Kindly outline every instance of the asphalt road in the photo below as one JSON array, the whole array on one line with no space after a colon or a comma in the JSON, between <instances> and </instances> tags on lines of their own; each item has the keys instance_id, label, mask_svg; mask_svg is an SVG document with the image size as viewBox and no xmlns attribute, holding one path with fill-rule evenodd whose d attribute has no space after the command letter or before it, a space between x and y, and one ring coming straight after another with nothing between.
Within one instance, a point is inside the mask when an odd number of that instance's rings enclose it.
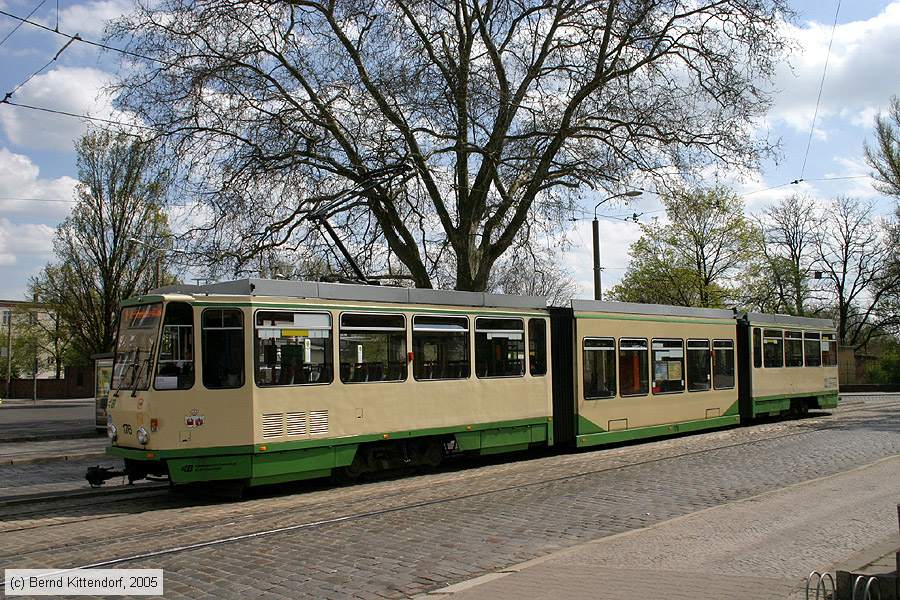
<instances>
[{"instance_id":1,"label":"asphalt road","mask_svg":"<svg viewBox=\"0 0 900 600\"><path fill-rule=\"evenodd\" d=\"M88 401L65 402L57 401L38 401L37 406L31 406L27 403L18 402L4 402L0 407L0 441L17 441L27 439L55 439L90 436L94 434L94 405L92 400Z\"/></svg>"}]
</instances>

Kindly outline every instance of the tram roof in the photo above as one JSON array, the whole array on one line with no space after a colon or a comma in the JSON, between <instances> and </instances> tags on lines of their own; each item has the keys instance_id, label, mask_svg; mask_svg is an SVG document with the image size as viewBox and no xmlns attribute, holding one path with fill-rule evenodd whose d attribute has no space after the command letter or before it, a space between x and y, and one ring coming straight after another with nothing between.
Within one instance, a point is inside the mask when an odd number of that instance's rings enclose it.
<instances>
[{"instance_id":1,"label":"tram roof","mask_svg":"<svg viewBox=\"0 0 900 600\"><path fill-rule=\"evenodd\" d=\"M803 317L779 314L772 314L748 312L745 317L749 323L765 325L767 324L783 326L797 326L832 329L834 328L834 322L830 319L815 318Z\"/></svg>"},{"instance_id":2,"label":"tram roof","mask_svg":"<svg viewBox=\"0 0 900 600\"><path fill-rule=\"evenodd\" d=\"M657 315L679 317L694 317L724 319L733 319L735 315L734 311L723 309L701 308L655 304L634 303L573 299L570 304L575 312L592 312L615 313L642 315Z\"/></svg>"},{"instance_id":3,"label":"tram roof","mask_svg":"<svg viewBox=\"0 0 900 600\"><path fill-rule=\"evenodd\" d=\"M335 300L383 302L403 304L421 304L480 307L546 309L548 299L543 296L523 296L449 290L439 290L336 283L249 278L201 285L188 284L167 286L151 290L150 294L183 294L195 296L218 295L233 295L259 297L313 298Z\"/></svg>"}]
</instances>

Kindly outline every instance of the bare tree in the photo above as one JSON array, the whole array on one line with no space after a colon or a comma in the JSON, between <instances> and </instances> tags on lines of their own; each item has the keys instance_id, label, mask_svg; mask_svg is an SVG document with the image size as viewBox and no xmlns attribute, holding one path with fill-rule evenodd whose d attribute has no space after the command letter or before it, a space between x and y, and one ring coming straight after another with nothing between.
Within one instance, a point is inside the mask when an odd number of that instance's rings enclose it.
<instances>
[{"instance_id":1,"label":"bare tree","mask_svg":"<svg viewBox=\"0 0 900 600\"><path fill-rule=\"evenodd\" d=\"M118 323L120 302L128 297L146 292L157 283L157 263L161 253L172 244L166 217L161 208L166 191L167 175L156 168L155 157L152 147L132 137L101 131L91 131L81 138L76 146L79 183L76 189L77 202L71 214L57 229L54 245L57 262L48 264L32 282L30 287L40 291L41 298L64 323L76 356L84 362L94 353L112 351Z\"/></svg>"},{"instance_id":2,"label":"bare tree","mask_svg":"<svg viewBox=\"0 0 900 600\"><path fill-rule=\"evenodd\" d=\"M765 210L760 224L763 235L759 248L764 256L766 267L765 271L777 300L776 311L801 316L813 308L808 303L812 298L812 289L810 283L815 250L815 235L820 223L815 211L815 201L809 196L796 194L782 199Z\"/></svg>"},{"instance_id":3,"label":"bare tree","mask_svg":"<svg viewBox=\"0 0 900 600\"><path fill-rule=\"evenodd\" d=\"M829 209L816 237L816 269L823 270L835 306L840 344L857 348L864 346L873 337L900 324L900 315L887 303L900 285L900 270L894 268L896 248L888 236L893 229L887 224L878 222L873 216L872 207L857 199L842 197L836 199Z\"/></svg>"},{"instance_id":4,"label":"bare tree","mask_svg":"<svg viewBox=\"0 0 900 600\"><path fill-rule=\"evenodd\" d=\"M876 147L865 145L865 154L868 164L874 169L879 191L900 198L900 98L893 96L887 117L879 113L875 121Z\"/></svg>"},{"instance_id":5,"label":"bare tree","mask_svg":"<svg viewBox=\"0 0 900 600\"><path fill-rule=\"evenodd\" d=\"M532 296L546 296L548 306L566 306L572 297L578 296L578 285L558 261L558 254L564 248L557 248L555 253L551 248L537 254L532 247L523 247L503 258L499 261L489 283L488 289L499 293Z\"/></svg>"},{"instance_id":6,"label":"bare tree","mask_svg":"<svg viewBox=\"0 0 900 600\"><path fill-rule=\"evenodd\" d=\"M260 0L164 0L145 4L115 24L110 35L125 40L134 53L117 88L120 105L157 129L171 157L179 159L186 189L203 203L206 218L194 237L209 257L221 253L240 269L261 250L320 243L314 222L324 215L347 236L346 244L375 270L403 269L419 287L448 286L471 290L486 290L493 266L513 247L529 243L522 226L532 221L558 233L584 189L615 188L634 173L695 172L713 163L737 168L753 164L770 146L749 136L751 124L769 105L765 82L785 49L780 24L788 12L786 0L613 0L579 3L563 0L388 0L356 2L296 0L279 4Z\"/></svg>"}]
</instances>

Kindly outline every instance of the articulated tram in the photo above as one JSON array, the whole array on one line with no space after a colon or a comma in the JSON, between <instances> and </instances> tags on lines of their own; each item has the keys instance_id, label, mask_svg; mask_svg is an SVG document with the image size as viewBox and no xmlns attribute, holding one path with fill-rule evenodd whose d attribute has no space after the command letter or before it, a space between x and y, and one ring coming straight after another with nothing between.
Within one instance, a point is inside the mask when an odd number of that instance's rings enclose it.
<instances>
[{"instance_id":1,"label":"articulated tram","mask_svg":"<svg viewBox=\"0 0 900 600\"><path fill-rule=\"evenodd\" d=\"M130 480L151 476L167 477L173 485L226 480L242 487L329 476L337 471L351 478L376 470L412 465L435 465L451 452L504 453L539 446L583 447L733 425L756 417L837 406L837 347L832 321L707 309L575 300L566 308L546 308L546 298L325 283L251 279L200 286L173 286L127 301L123 307L108 404L109 454L122 458ZM109 475L94 469L87 477L95 485Z\"/></svg>"}]
</instances>

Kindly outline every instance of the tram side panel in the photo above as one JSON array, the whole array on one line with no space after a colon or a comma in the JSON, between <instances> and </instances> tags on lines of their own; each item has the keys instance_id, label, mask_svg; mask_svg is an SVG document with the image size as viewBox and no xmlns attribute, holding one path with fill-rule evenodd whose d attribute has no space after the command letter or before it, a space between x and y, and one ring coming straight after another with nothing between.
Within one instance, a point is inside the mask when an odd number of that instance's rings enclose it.
<instances>
[{"instance_id":1,"label":"tram side panel","mask_svg":"<svg viewBox=\"0 0 900 600\"><path fill-rule=\"evenodd\" d=\"M745 330L742 345L746 348L749 382L746 399L742 407L742 414L747 418L803 413L810 409L829 409L838 405L838 378L836 333L830 320L751 313L744 317L742 326Z\"/></svg>"},{"instance_id":2,"label":"tram side panel","mask_svg":"<svg viewBox=\"0 0 900 600\"><path fill-rule=\"evenodd\" d=\"M608 311L575 311L574 387L577 406L577 446L587 446L733 425L739 422L735 324L730 312L702 310L697 314L707 315L715 313L716 317L690 316L692 310L661 306L656 314L639 314ZM678 316L664 314L667 308L673 310ZM611 306L616 303L598 303Z\"/></svg>"},{"instance_id":3,"label":"tram side panel","mask_svg":"<svg viewBox=\"0 0 900 600\"><path fill-rule=\"evenodd\" d=\"M237 478L253 485L328 475L334 468L352 466L361 446L398 447L401 461L415 451L434 453L435 444L422 445L412 440L450 441L456 450L492 453L553 444L551 385L552 376L548 313L540 310L398 306L381 303L327 303L317 300L204 297L189 304L179 298L165 305L180 304L178 323L144 321L142 358L156 348L157 363L149 363L140 378L148 382L144 388L112 395L111 412L118 434L109 452L126 460L134 474L168 474L176 484ZM150 313L158 317L163 309L161 297ZM139 427L149 434L149 439L138 440Z\"/></svg>"},{"instance_id":4,"label":"tram side panel","mask_svg":"<svg viewBox=\"0 0 900 600\"><path fill-rule=\"evenodd\" d=\"M336 366L327 381L297 385L258 385L254 388L254 484L328 474L324 470L339 467L363 468L376 459L374 452L399 447L403 457L413 451L432 452L436 440L458 451L475 451L483 454L512 451L553 443L549 335L547 315L544 311L450 310L445 307L393 307L382 305L357 304L351 307L316 310L314 305L290 307L287 311L297 315L322 314L330 318L332 364ZM454 323L460 323L459 339L466 339L467 359L446 361L446 350L439 341ZM394 340L383 347L377 338L389 330L378 322L395 317ZM543 326L542 340L534 340L536 320ZM532 342L544 349L536 354L530 352ZM256 307L257 324L264 307Z\"/></svg>"}]
</instances>

